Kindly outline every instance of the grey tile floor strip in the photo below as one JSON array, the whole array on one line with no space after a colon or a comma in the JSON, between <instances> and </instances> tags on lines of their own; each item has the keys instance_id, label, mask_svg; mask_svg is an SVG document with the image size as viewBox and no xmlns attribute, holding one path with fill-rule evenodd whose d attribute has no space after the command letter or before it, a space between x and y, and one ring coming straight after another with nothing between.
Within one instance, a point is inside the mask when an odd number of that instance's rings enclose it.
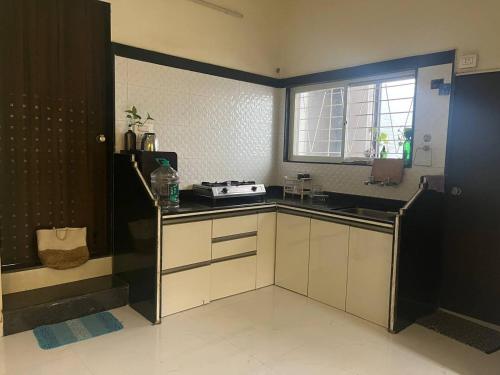
<instances>
[{"instance_id":1,"label":"grey tile floor strip","mask_svg":"<svg viewBox=\"0 0 500 375\"><path fill-rule=\"evenodd\" d=\"M490 354L500 349L500 332L494 330L454 315L441 311L437 311L432 314L417 320L418 324L451 338L475 348L487 354Z\"/></svg>"}]
</instances>

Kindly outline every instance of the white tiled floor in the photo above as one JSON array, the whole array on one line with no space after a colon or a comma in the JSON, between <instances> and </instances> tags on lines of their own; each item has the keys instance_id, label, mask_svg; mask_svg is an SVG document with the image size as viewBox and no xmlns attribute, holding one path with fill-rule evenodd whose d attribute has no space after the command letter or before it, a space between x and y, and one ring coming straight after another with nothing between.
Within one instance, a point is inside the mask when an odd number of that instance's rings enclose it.
<instances>
[{"instance_id":1,"label":"white tiled floor","mask_svg":"<svg viewBox=\"0 0 500 375\"><path fill-rule=\"evenodd\" d=\"M31 331L0 339L0 374L232 374L382 374L386 375L395 374L500 374L500 352L487 355L421 327L415 325L396 335L389 334L384 329L347 314L278 287L270 287L214 302L203 307L184 312L164 319L162 325L152 326L128 306L112 311L124 324L125 330L47 351L40 350Z\"/></svg>"}]
</instances>

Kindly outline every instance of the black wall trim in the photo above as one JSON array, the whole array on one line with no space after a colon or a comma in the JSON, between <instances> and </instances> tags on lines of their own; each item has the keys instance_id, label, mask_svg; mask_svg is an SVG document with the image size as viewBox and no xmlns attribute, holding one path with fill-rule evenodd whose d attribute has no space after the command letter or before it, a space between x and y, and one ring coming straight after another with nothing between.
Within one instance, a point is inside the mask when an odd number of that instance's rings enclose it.
<instances>
[{"instance_id":1,"label":"black wall trim","mask_svg":"<svg viewBox=\"0 0 500 375\"><path fill-rule=\"evenodd\" d=\"M299 76L287 78L280 80L281 86L287 88L304 85L359 78L375 75L385 74L428 66L452 63L455 61L455 50L440 52L430 54L420 55L396 59L373 63L352 67L322 72Z\"/></svg>"},{"instance_id":2,"label":"black wall trim","mask_svg":"<svg viewBox=\"0 0 500 375\"><path fill-rule=\"evenodd\" d=\"M139 48L117 43L113 43L113 48L114 54L119 56L166 66L183 69L206 74L257 84L274 87L280 87L280 79L275 78L243 71L188 59L166 54Z\"/></svg>"},{"instance_id":3,"label":"black wall trim","mask_svg":"<svg viewBox=\"0 0 500 375\"><path fill-rule=\"evenodd\" d=\"M112 43L113 53L118 56L196 72L278 88L287 88L304 85L339 80L351 79L413 69L421 67L451 63L455 61L455 50L446 51L408 57L367 64L358 66L339 69L281 79L257 74L198 61L117 43Z\"/></svg>"}]
</instances>

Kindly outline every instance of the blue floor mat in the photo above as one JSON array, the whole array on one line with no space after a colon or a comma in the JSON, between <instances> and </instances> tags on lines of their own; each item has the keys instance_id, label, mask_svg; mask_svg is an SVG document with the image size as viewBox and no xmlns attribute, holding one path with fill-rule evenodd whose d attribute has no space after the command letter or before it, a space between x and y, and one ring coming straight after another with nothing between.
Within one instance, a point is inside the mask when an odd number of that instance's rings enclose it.
<instances>
[{"instance_id":1,"label":"blue floor mat","mask_svg":"<svg viewBox=\"0 0 500 375\"><path fill-rule=\"evenodd\" d=\"M120 330L124 327L110 312L101 312L94 314L56 324L46 325L35 328L33 332L38 341L40 348L45 349L50 349L83 340Z\"/></svg>"}]
</instances>

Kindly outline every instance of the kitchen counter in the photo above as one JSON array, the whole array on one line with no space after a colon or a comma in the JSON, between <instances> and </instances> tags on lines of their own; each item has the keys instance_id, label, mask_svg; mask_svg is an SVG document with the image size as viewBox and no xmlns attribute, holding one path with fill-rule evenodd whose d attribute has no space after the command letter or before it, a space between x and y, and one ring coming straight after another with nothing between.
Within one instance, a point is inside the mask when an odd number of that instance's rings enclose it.
<instances>
[{"instance_id":1,"label":"kitchen counter","mask_svg":"<svg viewBox=\"0 0 500 375\"><path fill-rule=\"evenodd\" d=\"M179 208L171 210L166 209L162 209L162 215L163 219L169 219L177 217L201 215L203 214L262 208L278 207L311 211L321 214L325 214L345 217L347 219L359 219L382 223L393 224L395 220L395 216L388 218L375 217L362 213L343 212L342 209L357 207L361 207L386 212L398 212L405 202L335 193L329 193L329 199L324 203L313 203L310 199L306 198L302 201L298 199L289 198L284 200L275 196L267 196L260 202L256 202L243 198L235 198L218 201L216 205L213 205L211 200L192 196L192 194L184 192L184 198L181 194L181 203Z\"/></svg>"}]
</instances>

